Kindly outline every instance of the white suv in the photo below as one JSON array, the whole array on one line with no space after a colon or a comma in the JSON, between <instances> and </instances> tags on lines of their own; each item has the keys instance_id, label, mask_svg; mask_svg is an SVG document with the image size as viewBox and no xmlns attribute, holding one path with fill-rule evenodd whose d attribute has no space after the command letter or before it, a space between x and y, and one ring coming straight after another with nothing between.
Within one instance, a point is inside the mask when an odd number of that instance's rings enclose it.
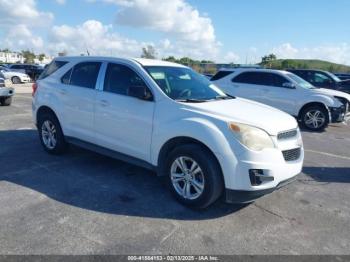
<instances>
[{"instance_id":1,"label":"white suv","mask_svg":"<svg viewBox=\"0 0 350 262\"><path fill-rule=\"evenodd\" d=\"M330 122L339 122L343 121L350 102L350 95L343 92L333 90L317 88L291 72L267 69L250 69L238 68L236 69L219 71L211 80L214 83L226 93L232 95L241 97L263 103L272 106L288 113L295 117L301 122L304 127L314 131L319 131L325 129Z\"/></svg>"},{"instance_id":2,"label":"white suv","mask_svg":"<svg viewBox=\"0 0 350 262\"><path fill-rule=\"evenodd\" d=\"M226 95L204 77L185 66L157 60L93 57L62 57L54 60L45 70L33 88L33 119L38 128L40 139L45 150L50 153L62 153L70 143L154 170L161 176L167 176L171 190L179 201L187 205L199 208L208 206L224 194L228 202L249 202L282 186L294 179L301 172L304 154L301 136L295 119L287 114L262 104Z\"/></svg>"}]
</instances>

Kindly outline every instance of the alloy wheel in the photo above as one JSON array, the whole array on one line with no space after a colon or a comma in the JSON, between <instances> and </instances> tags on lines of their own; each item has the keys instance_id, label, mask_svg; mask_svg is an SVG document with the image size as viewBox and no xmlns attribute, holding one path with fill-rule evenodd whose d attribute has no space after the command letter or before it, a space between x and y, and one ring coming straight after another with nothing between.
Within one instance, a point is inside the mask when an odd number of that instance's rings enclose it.
<instances>
[{"instance_id":1,"label":"alloy wheel","mask_svg":"<svg viewBox=\"0 0 350 262\"><path fill-rule=\"evenodd\" d=\"M171 180L173 186L175 190L179 195L185 199L194 200L200 197L204 190L204 183L205 183L203 171L197 162L193 159L189 157L181 156L176 158L172 164L170 172Z\"/></svg>"},{"instance_id":2,"label":"alloy wheel","mask_svg":"<svg viewBox=\"0 0 350 262\"><path fill-rule=\"evenodd\" d=\"M312 129L316 129L324 125L326 121L326 117L322 111L318 110L311 110L306 113L304 118L304 122L307 127Z\"/></svg>"},{"instance_id":3,"label":"alloy wheel","mask_svg":"<svg viewBox=\"0 0 350 262\"><path fill-rule=\"evenodd\" d=\"M56 128L54 124L49 120L47 120L43 122L41 130L42 138L44 144L47 148L51 150L55 148L57 143L57 139Z\"/></svg>"}]
</instances>

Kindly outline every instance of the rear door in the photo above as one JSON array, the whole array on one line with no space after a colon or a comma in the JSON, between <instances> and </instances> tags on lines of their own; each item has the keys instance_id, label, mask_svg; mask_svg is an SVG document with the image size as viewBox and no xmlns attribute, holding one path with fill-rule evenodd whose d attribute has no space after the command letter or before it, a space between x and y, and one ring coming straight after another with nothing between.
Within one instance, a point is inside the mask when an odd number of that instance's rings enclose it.
<instances>
[{"instance_id":1,"label":"rear door","mask_svg":"<svg viewBox=\"0 0 350 262\"><path fill-rule=\"evenodd\" d=\"M82 62L77 64L65 73L61 79L61 83L59 86L57 91L64 106L63 113L64 124L67 135L89 142L95 143L95 137L93 125L94 112L95 108L96 88L97 80L102 63L98 61L94 62Z\"/></svg>"},{"instance_id":2,"label":"rear door","mask_svg":"<svg viewBox=\"0 0 350 262\"><path fill-rule=\"evenodd\" d=\"M95 121L94 123L97 142L100 146L146 161L150 161L150 150L152 133L153 117L155 106L154 101L141 100L128 95L129 86L140 87L147 87L142 77L132 68L125 64L113 63L104 64L105 77L102 85L96 97Z\"/></svg>"},{"instance_id":3,"label":"rear door","mask_svg":"<svg viewBox=\"0 0 350 262\"><path fill-rule=\"evenodd\" d=\"M249 99L260 102L263 102L261 98L260 77L258 76L260 76L258 72L243 72L236 76L231 80L230 88L231 89L226 91L231 95L232 95Z\"/></svg>"}]
</instances>

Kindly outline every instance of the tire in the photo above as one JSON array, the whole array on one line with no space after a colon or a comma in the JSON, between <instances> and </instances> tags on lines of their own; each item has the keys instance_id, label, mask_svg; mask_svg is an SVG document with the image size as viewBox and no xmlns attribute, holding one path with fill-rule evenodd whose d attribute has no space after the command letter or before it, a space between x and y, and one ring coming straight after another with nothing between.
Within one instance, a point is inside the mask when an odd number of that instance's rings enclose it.
<instances>
[{"instance_id":1,"label":"tire","mask_svg":"<svg viewBox=\"0 0 350 262\"><path fill-rule=\"evenodd\" d=\"M19 77L15 76L11 78L12 83L15 84L20 84L21 83L21 79Z\"/></svg>"},{"instance_id":2,"label":"tire","mask_svg":"<svg viewBox=\"0 0 350 262\"><path fill-rule=\"evenodd\" d=\"M304 109L301 113L301 122L303 127L310 130L315 131L322 131L328 126L329 122L329 114L327 110L327 109L322 106L318 105L313 105Z\"/></svg>"},{"instance_id":3,"label":"tire","mask_svg":"<svg viewBox=\"0 0 350 262\"><path fill-rule=\"evenodd\" d=\"M165 170L167 175L168 185L175 198L181 203L187 206L194 208L202 209L207 207L217 200L223 194L224 184L221 169L217 160L213 154L205 148L196 144L189 144L180 146L171 151L166 159ZM181 162L185 165L187 170L183 172L180 166ZM195 166L191 165L195 162ZM189 190L181 190L189 188Z\"/></svg>"},{"instance_id":4,"label":"tire","mask_svg":"<svg viewBox=\"0 0 350 262\"><path fill-rule=\"evenodd\" d=\"M2 106L10 106L12 102L12 97L4 97L3 99L2 97L0 101Z\"/></svg>"},{"instance_id":5,"label":"tire","mask_svg":"<svg viewBox=\"0 0 350 262\"><path fill-rule=\"evenodd\" d=\"M40 140L43 147L48 153L58 155L64 153L67 149L67 144L64 137L60 124L58 120L54 114L49 112L46 112L38 117L38 131Z\"/></svg>"}]
</instances>

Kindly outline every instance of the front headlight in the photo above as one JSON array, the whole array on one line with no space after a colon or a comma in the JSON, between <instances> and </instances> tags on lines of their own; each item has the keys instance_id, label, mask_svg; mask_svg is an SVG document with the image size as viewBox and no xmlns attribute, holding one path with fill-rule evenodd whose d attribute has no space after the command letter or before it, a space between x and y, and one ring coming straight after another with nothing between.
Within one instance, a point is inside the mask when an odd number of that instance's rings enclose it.
<instances>
[{"instance_id":1,"label":"front headlight","mask_svg":"<svg viewBox=\"0 0 350 262\"><path fill-rule=\"evenodd\" d=\"M251 150L260 151L267 148L275 148L275 146L270 136L263 130L249 125L238 123L232 123L232 122L228 124L231 131L232 131L237 140L241 141L240 142Z\"/></svg>"}]
</instances>

